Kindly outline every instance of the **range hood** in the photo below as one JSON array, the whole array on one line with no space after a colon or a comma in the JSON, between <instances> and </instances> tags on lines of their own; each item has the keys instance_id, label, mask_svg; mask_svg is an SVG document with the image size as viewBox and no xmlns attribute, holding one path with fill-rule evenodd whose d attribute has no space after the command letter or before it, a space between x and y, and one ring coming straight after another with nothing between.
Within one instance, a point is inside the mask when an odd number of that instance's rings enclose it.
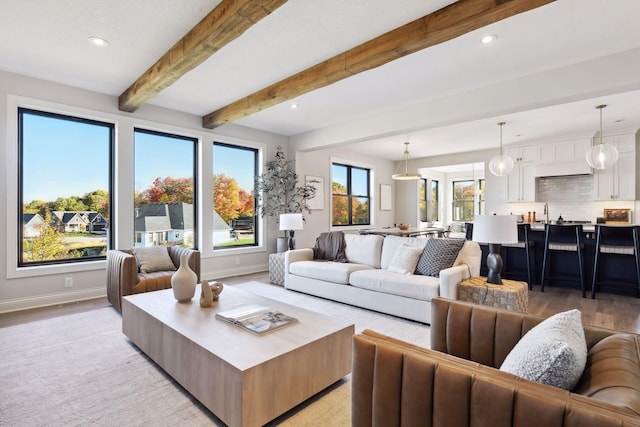
<instances>
[{"instance_id":1,"label":"range hood","mask_svg":"<svg viewBox=\"0 0 640 427\"><path fill-rule=\"evenodd\" d=\"M534 177L540 177L568 176L575 175L593 175L593 169L584 161L579 162L573 161L575 162L558 162L538 164L534 165Z\"/></svg>"}]
</instances>

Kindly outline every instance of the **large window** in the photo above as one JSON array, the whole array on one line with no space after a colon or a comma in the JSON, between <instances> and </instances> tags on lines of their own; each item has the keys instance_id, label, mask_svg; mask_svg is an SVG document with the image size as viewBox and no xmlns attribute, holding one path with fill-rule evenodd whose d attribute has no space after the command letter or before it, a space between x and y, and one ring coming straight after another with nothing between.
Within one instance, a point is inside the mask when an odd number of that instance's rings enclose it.
<instances>
[{"instance_id":1,"label":"large window","mask_svg":"<svg viewBox=\"0 0 640 427\"><path fill-rule=\"evenodd\" d=\"M218 142L214 142L213 153L213 167L214 177L213 188L214 204L213 237L214 249L220 249L247 246L256 246L258 233L255 212L255 180L258 173L258 149Z\"/></svg>"},{"instance_id":2,"label":"large window","mask_svg":"<svg viewBox=\"0 0 640 427\"><path fill-rule=\"evenodd\" d=\"M114 143L114 124L28 109L18 108L19 170L19 238L20 246L18 262L19 266L73 262L105 258L106 250L111 246L112 215L111 210L111 188L112 155Z\"/></svg>"},{"instance_id":3,"label":"large window","mask_svg":"<svg viewBox=\"0 0 640 427\"><path fill-rule=\"evenodd\" d=\"M160 245L196 248L196 207L194 179L196 175L196 139L182 136L140 129L134 130L135 169L135 194L134 245L143 247Z\"/></svg>"},{"instance_id":4,"label":"large window","mask_svg":"<svg viewBox=\"0 0 640 427\"><path fill-rule=\"evenodd\" d=\"M356 167L343 164L334 163L332 166L332 223L334 226L357 225L370 225L370 170L365 168Z\"/></svg>"},{"instance_id":5,"label":"large window","mask_svg":"<svg viewBox=\"0 0 640 427\"><path fill-rule=\"evenodd\" d=\"M453 181L453 214L452 216L454 221L473 221L474 214L484 214L484 186L485 182L482 178L481 180L475 180Z\"/></svg>"},{"instance_id":6,"label":"large window","mask_svg":"<svg viewBox=\"0 0 640 427\"><path fill-rule=\"evenodd\" d=\"M439 213L439 184L437 180L422 178L421 177L419 185L419 198L420 220L423 222L439 221L438 211Z\"/></svg>"}]
</instances>

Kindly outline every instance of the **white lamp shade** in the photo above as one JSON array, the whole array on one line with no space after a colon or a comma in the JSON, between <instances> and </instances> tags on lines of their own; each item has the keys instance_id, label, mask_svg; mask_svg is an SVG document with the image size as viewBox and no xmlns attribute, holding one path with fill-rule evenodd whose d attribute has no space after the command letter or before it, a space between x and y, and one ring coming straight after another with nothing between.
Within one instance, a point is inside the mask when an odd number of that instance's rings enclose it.
<instances>
[{"instance_id":1,"label":"white lamp shade","mask_svg":"<svg viewBox=\"0 0 640 427\"><path fill-rule=\"evenodd\" d=\"M281 214L279 218L279 228L281 231L292 230L303 230L303 217L301 213L290 213L288 214Z\"/></svg>"},{"instance_id":2,"label":"white lamp shade","mask_svg":"<svg viewBox=\"0 0 640 427\"><path fill-rule=\"evenodd\" d=\"M477 242L497 244L518 243L517 224L517 218L513 215L475 215L473 225L473 233L472 240Z\"/></svg>"}]
</instances>

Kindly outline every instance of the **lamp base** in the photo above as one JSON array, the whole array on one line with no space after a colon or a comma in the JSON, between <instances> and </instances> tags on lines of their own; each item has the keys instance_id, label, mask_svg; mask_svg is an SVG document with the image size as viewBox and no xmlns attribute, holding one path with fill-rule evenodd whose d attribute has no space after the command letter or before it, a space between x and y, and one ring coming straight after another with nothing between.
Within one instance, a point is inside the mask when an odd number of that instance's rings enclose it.
<instances>
[{"instance_id":1,"label":"lamp base","mask_svg":"<svg viewBox=\"0 0 640 427\"><path fill-rule=\"evenodd\" d=\"M502 285L501 273L503 266L503 262L502 258L500 254L501 246L500 244L493 244L489 243L489 254L487 257L487 262L488 272L487 283L498 285Z\"/></svg>"},{"instance_id":2,"label":"lamp base","mask_svg":"<svg viewBox=\"0 0 640 427\"><path fill-rule=\"evenodd\" d=\"M294 236L295 232L294 230L289 230L288 245L289 250L291 250L295 249L295 240Z\"/></svg>"}]
</instances>

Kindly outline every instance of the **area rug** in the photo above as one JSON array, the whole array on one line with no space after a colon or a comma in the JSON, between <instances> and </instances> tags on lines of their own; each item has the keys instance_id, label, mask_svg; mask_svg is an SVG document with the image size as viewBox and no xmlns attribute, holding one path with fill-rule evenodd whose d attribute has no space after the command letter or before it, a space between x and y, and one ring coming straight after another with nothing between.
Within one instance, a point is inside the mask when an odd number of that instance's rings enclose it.
<instances>
[{"instance_id":1,"label":"area rug","mask_svg":"<svg viewBox=\"0 0 640 427\"><path fill-rule=\"evenodd\" d=\"M122 332L121 315L110 307L0 329L0 426L111 426L115 425L138 426L207 426L224 424L134 346ZM429 326L286 290L280 287L257 282L247 282L233 286L270 298L354 322L358 332L364 329L371 329L423 346L429 346ZM350 378L349 376L271 422L269 426L347 426L351 424L350 399Z\"/></svg>"}]
</instances>

